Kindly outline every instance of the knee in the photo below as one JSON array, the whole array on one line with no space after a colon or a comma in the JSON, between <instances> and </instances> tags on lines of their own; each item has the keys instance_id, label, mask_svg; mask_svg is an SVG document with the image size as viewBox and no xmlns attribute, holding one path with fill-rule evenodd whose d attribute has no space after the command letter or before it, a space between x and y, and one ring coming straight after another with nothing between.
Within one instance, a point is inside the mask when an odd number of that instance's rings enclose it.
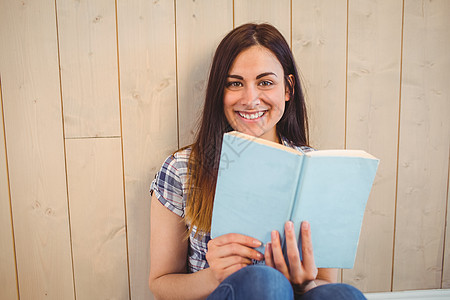
<instances>
[{"instance_id":1,"label":"knee","mask_svg":"<svg viewBox=\"0 0 450 300\"><path fill-rule=\"evenodd\" d=\"M275 269L264 265L253 265L244 268L225 279L224 283L231 284L234 290L237 295L247 296L240 299L249 299L248 295L252 295L253 299L293 299L293 293L291 285L288 279L281 273ZM235 297L238 299L241 297Z\"/></svg>"},{"instance_id":2,"label":"knee","mask_svg":"<svg viewBox=\"0 0 450 300\"><path fill-rule=\"evenodd\" d=\"M366 299L362 292L356 288L350 285L337 283L338 284L327 284L316 287L309 291L303 295L302 300L315 299L331 299L342 300L346 299L353 300L359 300Z\"/></svg>"}]
</instances>

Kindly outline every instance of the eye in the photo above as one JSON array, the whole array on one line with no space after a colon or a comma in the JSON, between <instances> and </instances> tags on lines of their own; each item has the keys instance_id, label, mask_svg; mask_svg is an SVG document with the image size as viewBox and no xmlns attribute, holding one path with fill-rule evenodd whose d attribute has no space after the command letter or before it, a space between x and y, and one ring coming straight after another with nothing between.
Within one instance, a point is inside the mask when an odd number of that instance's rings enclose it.
<instances>
[{"instance_id":1,"label":"eye","mask_svg":"<svg viewBox=\"0 0 450 300\"><path fill-rule=\"evenodd\" d=\"M273 82L269 80L264 80L260 82L259 81L259 85L265 87L267 87L273 85Z\"/></svg>"},{"instance_id":2,"label":"eye","mask_svg":"<svg viewBox=\"0 0 450 300\"><path fill-rule=\"evenodd\" d=\"M225 85L229 88L236 88L241 87L243 86L241 82L237 81L230 81L232 82L227 82L227 85Z\"/></svg>"}]
</instances>

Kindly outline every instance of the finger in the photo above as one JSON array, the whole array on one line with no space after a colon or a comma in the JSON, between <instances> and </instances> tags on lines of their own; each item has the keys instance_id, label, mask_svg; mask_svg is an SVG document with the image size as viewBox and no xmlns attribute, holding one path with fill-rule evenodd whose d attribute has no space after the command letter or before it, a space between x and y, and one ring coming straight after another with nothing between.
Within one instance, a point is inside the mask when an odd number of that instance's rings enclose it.
<instances>
[{"instance_id":1,"label":"finger","mask_svg":"<svg viewBox=\"0 0 450 300\"><path fill-rule=\"evenodd\" d=\"M306 272L307 273L314 277L313 280L317 275L317 269L315 263L313 251L313 247L312 243L310 226L309 222L305 221L303 221L301 225L302 250L303 261L302 262L304 268Z\"/></svg>"},{"instance_id":2,"label":"finger","mask_svg":"<svg viewBox=\"0 0 450 300\"><path fill-rule=\"evenodd\" d=\"M264 253L265 259L265 264L268 266L275 268L274 261L273 262L272 247L270 242L266 244L265 251L265 255Z\"/></svg>"},{"instance_id":3,"label":"finger","mask_svg":"<svg viewBox=\"0 0 450 300\"><path fill-rule=\"evenodd\" d=\"M252 264L251 260L247 258L239 256L231 256L223 258L216 260L216 261L214 265L215 269L222 269L224 270L229 268L235 265L247 265Z\"/></svg>"},{"instance_id":4,"label":"finger","mask_svg":"<svg viewBox=\"0 0 450 300\"><path fill-rule=\"evenodd\" d=\"M232 243L230 244L226 244L222 246L209 248L210 252L209 256L212 256L222 258L230 256L239 256L251 259L262 260L263 256L260 252L252 248L250 248L244 245L236 243Z\"/></svg>"},{"instance_id":5,"label":"finger","mask_svg":"<svg viewBox=\"0 0 450 300\"><path fill-rule=\"evenodd\" d=\"M261 246L262 243L256 239L252 238L252 237L240 234L234 233L230 233L218 237L214 239L213 240L215 245L220 246L232 243L236 243L247 246L252 248L256 248L260 246Z\"/></svg>"},{"instance_id":6,"label":"finger","mask_svg":"<svg viewBox=\"0 0 450 300\"><path fill-rule=\"evenodd\" d=\"M286 244L286 248L287 256L289 263L289 269L291 274L294 278L296 277L300 278L301 274L302 267L299 253L297 241L294 228L293 222L289 221L285 223Z\"/></svg>"},{"instance_id":7,"label":"finger","mask_svg":"<svg viewBox=\"0 0 450 300\"><path fill-rule=\"evenodd\" d=\"M272 241L272 252L275 268L285 275L288 279L289 277L289 271L284 258L280 241L279 234L277 231L272 231L271 235Z\"/></svg>"},{"instance_id":8,"label":"finger","mask_svg":"<svg viewBox=\"0 0 450 300\"><path fill-rule=\"evenodd\" d=\"M235 272L247 266L247 264L236 264L229 267L224 270L223 277L221 281L223 280Z\"/></svg>"}]
</instances>

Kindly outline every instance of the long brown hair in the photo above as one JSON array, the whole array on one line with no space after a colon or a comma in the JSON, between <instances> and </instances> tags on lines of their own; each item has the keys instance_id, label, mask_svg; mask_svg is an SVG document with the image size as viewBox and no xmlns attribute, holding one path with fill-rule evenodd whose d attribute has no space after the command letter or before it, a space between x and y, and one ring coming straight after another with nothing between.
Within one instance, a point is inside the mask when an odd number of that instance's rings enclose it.
<instances>
[{"instance_id":1,"label":"long brown hair","mask_svg":"<svg viewBox=\"0 0 450 300\"><path fill-rule=\"evenodd\" d=\"M268 24L258 24L250 23L239 26L226 35L219 45L215 53L210 71L203 111L195 141L191 147L191 152L188 167L188 185L189 191L185 215L191 229L195 225L200 233L210 232L212 212L223 134L232 130L224 114L223 97L229 71L238 54L254 45L260 45L274 53L283 68L285 83L290 93L290 101L286 101L284 114L276 126L277 134L283 136L294 145L299 146L308 145L308 125L304 97L293 55L285 39L276 28ZM291 73L294 77L293 85L289 79Z\"/></svg>"}]
</instances>

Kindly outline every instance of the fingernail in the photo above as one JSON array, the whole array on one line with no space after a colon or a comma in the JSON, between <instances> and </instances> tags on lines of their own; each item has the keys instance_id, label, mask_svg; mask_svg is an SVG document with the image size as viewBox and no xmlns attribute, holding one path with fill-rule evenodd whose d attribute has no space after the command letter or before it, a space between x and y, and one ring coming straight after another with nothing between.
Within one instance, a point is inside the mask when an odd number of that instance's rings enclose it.
<instances>
[{"instance_id":1,"label":"fingernail","mask_svg":"<svg viewBox=\"0 0 450 300\"><path fill-rule=\"evenodd\" d=\"M261 242L257 240L253 240L253 244L257 247L261 246L262 243Z\"/></svg>"},{"instance_id":2,"label":"fingernail","mask_svg":"<svg viewBox=\"0 0 450 300\"><path fill-rule=\"evenodd\" d=\"M273 240L277 238L277 232L276 231L272 231L271 233L271 237Z\"/></svg>"},{"instance_id":3,"label":"fingernail","mask_svg":"<svg viewBox=\"0 0 450 300\"><path fill-rule=\"evenodd\" d=\"M302 224L302 228L306 230L307 230L311 227L310 226L309 222L305 221L303 221Z\"/></svg>"},{"instance_id":4,"label":"fingernail","mask_svg":"<svg viewBox=\"0 0 450 300\"><path fill-rule=\"evenodd\" d=\"M288 221L286 225L286 227L288 230L292 230L293 228L293 222L292 221Z\"/></svg>"}]
</instances>

